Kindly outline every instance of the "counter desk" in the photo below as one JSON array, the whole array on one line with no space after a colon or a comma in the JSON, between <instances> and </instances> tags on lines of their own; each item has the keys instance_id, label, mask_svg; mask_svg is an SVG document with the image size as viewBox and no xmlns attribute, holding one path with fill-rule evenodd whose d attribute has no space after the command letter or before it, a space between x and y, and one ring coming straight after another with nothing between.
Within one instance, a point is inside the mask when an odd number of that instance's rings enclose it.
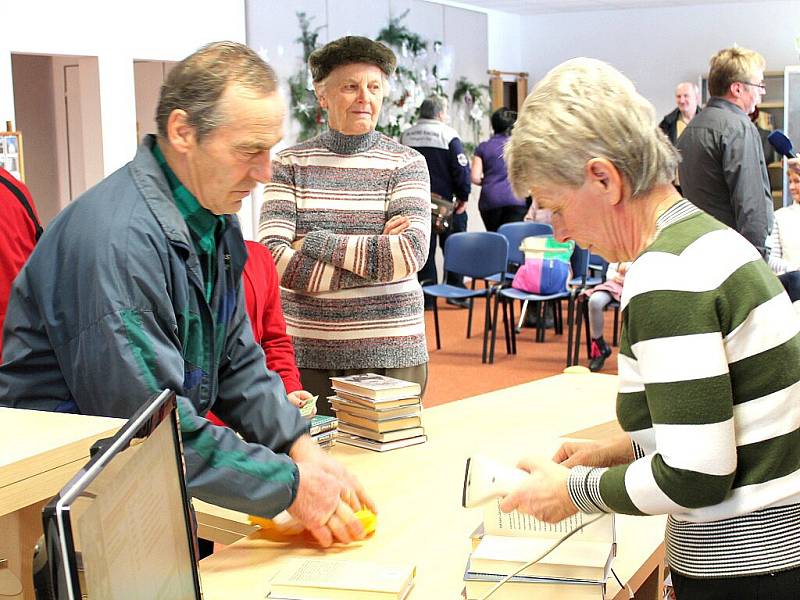
<instances>
[{"instance_id":1,"label":"counter desk","mask_svg":"<svg viewBox=\"0 0 800 600\"><path fill-rule=\"evenodd\" d=\"M263 599L270 579L288 557L338 556L344 559L413 562L417 568L417 578L408 600L442 600L459 598L463 587L463 575L471 547L469 535L482 520L482 510L460 507L466 458L479 453L513 465L522 454L551 453L558 447L558 436L588 438L614 431L614 401L618 382L615 375L587 374L563 374L427 409L422 416L429 442L381 454L337 443L330 452L355 472L379 506L378 529L370 539L347 546L322 550L302 540L277 541L248 525L243 515L200 504L196 505L201 531L226 544L241 535L247 535L199 563L205 599ZM613 566L618 576L633 589L636 599L660 600L663 577L663 536L666 517L618 517L617 522L618 553ZM630 597L610 577L606 597L613 600Z\"/></svg>"}]
</instances>

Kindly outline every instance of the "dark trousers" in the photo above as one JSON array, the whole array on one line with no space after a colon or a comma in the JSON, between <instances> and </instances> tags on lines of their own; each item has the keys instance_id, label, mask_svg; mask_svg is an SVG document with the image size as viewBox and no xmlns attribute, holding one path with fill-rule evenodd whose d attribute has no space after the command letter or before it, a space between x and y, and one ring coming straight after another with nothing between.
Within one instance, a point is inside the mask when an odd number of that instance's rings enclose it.
<instances>
[{"instance_id":1,"label":"dark trousers","mask_svg":"<svg viewBox=\"0 0 800 600\"><path fill-rule=\"evenodd\" d=\"M673 571L672 576L673 586L677 600L795 600L800 597L800 567L790 570L760 575L715 579L696 579L683 576Z\"/></svg>"},{"instance_id":2,"label":"dark trousers","mask_svg":"<svg viewBox=\"0 0 800 600\"><path fill-rule=\"evenodd\" d=\"M438 234L432 231L431 234L429 252L427 260L424 266L418 273L418 280L424 285L435 284L439 282L435 260L436 254L437 238L440 247L444 253L445 242L448 236L453 233L464 232L467 230L467 214L465 210L463 213L453 215L450 228L446 233ZM446 284L464 287L462 275L448 273Z\"/></svg>"},{"instance_id":3,"label":"dark trousers","mask_svg":"<svg viewBox=\"0 0 800 600\"><path fill-rule=\"evenodd\" d=\"M481 210L480 213L486 230L492 232L496 232L500 226L506 223L517 222L523 221L527 210L526 206L511 205L489 210Z\"/></svg>"}]
</instances>

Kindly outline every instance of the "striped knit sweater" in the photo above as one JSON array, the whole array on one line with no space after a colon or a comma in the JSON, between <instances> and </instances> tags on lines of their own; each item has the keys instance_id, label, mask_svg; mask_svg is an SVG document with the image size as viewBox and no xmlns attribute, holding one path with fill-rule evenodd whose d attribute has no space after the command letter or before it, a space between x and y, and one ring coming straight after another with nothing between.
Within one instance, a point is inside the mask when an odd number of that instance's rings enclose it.
<instances>
[{"instance_id":1,"label":"striped knit sweater","mask_svg":"<svg viewBox=\"0 0 800 600\"><path fill-rule=\"evenodd\" d=\"M617 400L617 419L633 440L638 458L630 464L601 469L573 468L569 481L570 498L585 512L611 511L628 514L669 514L666 538L667 556L671 568L685 576L707 578L758 574L800 566L800 334L800 326L787 295L753 246L736 233L683 200L659 217L657 238L629 268L622 297L623 323L619 364L620 388Z\"/></svg>"},{"instance_id":2,"label":"striped knit sweater","mask_svg":"<svg viewBox=\"0 0 800 600\"><path fill-rule=\"evenodd\" d=\"M279 153L273 162L273 176L265 191L257 239L270 249L280 277L282 306L299 367L321 369L396 368L418 365L428 361L425 338L423 295L415 275L427 259L430 230L430 193L427 167L422 155L375 131L359 136L347 136L332 130ZM408 216L411 226L400 235L382 235L385 223L394 215ZM302 239L302 248L296 252L291 243Z\"/></svg>"}]
</instances>

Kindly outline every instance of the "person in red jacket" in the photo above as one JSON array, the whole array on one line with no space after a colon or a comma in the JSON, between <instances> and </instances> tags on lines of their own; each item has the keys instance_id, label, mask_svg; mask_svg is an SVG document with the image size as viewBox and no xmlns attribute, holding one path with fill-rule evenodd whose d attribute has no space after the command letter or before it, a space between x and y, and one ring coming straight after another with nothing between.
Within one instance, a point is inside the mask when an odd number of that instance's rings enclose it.
<instances>
[{"instance_id":1,"label":"person in red jacket","mask_svg":"<svg viewBox=\"0 0 800 600\"><path fill-rule=\"evenodd\" d=\"M289 400L300 409L313 395L302 389L291 338L286 334L286 325L280 303L279 283L275 266L270 253L263 245L252 241L245 241L248 252L248 258L242 276L242 285L245 295L246 306L255 338L264 351L267 367L279 375L286 389ZM222 424L215 416L209 415L215 424Z\"/></svg>"},{"instance_id":2,"label":"person in red jacket","mask_svg":"<svg viewBox=\"0 0 800 600\"><path fill-rule=\"evenodd\" d=\"M13 281L31 253L42 231L34 202L27 187L0 166L0 214L2 214L3 225L0 229L0 331L5 320L11 287ZM0 357L2 354L2 336L0 336Z\"/></svg>"}]
</instances>

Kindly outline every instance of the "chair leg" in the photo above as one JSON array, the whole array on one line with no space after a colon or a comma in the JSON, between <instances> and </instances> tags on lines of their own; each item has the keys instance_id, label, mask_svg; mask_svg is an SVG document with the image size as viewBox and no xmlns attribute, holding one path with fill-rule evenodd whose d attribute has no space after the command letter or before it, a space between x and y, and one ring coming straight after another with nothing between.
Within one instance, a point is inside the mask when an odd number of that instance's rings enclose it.
<instances>
[{"instance_id":1,"label":"chair leg","mask_svg":"<svg viewBox=\"0 0 800 600\"><path fill-rule=\"evenodd\" d=\"M491 327L490 297L487 292L485 304L484 331L483 341L482 362L486 364L488 353L488 345L489 331Z\"/></svg>"},{"instance_id":2,"label":"chair leg","mask_svg":"<svg viewBox=\"0 0 800 600\"><path fill-rule=\"evenodd\" d=\"M502 301L503 323L506 348L507 354L512 354L511 347L511 338L508 317L508 312L507 303L504 299ZM501 303L501 298L499 294L497 296L497 301Z\"/></svg>"},{"instance_id":3,"label":"chair leg","mask_svg":"<svg viewBox=\"0 0 800 600\"><path fill-rule=\"evenodd\" d=\"M515 325L514 302L513 300L509 300L508 304L510 313L510 318L509 322L511 334L511 339L512 355L517 353L516 341L516 337L517 333Z\"/></svg>"},{"instance_id":4,"label":"chair leg","mask_svg":"<svg viewBox=\"0 0 800 600\"><path fill-rule=\"evenodd\" d=\"M520 314L520 318L516 328L517 333L520 333L524 324L525 314L526 316L528 305L528 300L524 300L522 305Z\"/></svg>"},{"instance_id":5,"label":"chair leg","mask_svg":"<svg viewBox=\"0 0 800 600\"><path fill-rule=\"evenodd\" d=\"M492 335L491 342L489 359L489 363L492 364L494 360L494 355L496 339L497 318L498 314L498 307L499 297L495 298L493 317L492 318ZM490 298L491 297L487 298L487 303L490 303Z\"/></svg>"},{"instance_id":6,"label":"chair leg","mask_svg":"<svg viewBox=\"0 0 800 600\"><path fill-rule=\"evenodd\" d=\"M543 343L545 338L545 330L544 326L545 322L545 311L546 303L540 301L536 303L536 342Z\"/></svg>"},{"instance_id":7,"label":"chair leg","mask_svg":"<svg viewBox=\"0 0 800 600\"><path fill-rule=\"evenodd\" d=\"M567 317L568 336L567 345L566 367L572 366L572 349L574 333L574 320L575 298L572 292L568 298Z\"/></svg>"},{"instance_id":8,"label":"chair leg","mask_svg":"<svg viewBox=\"0 0 800 600\"><path fill-rule=\"evenodd\" d=\"M614 347L618 346L619 340L619 315L620 307L615 305L614 312L614 320L613 339L612 344Z\"/></svg>"},{"instance_id":9,"label":"chair leg","mask_svg":"<svg viewBox=\"0 0 800 600\"><path fill-rule=\"evenodd\" d=\"M436 344L436 349L439 350L441 349L440 338L439 324L438 313L438 298L434 298L433 310L435 326Z\"/></svg>"},{"instance_id":10,"label":"chair leg","mask_svg":"<svg viewBox=\"0 0 800 600\"><path fill-rule=\"evenodd\" d=\"M471 330L473 311L473 304L474 298L470 297L468 302L469 302L468 312L467 333L467 339L471 338ZM471 282L471 289L474 290L476 283L474 277Z\"/></svg>"},{"instance_id":11,"label":"chair leg","mask_svg":"<svg viewBox=\"0 0 800 600\"><path fill-rule=\"evenodd\" d=\"M554 321L556 325L556 333L559 335L563 335L563 319L562 302L559 298L559 300L554 301Z\"/></svg>"},{"instance_id":12,"label":"chair leg","mask_svg":"<svg viewBox=\"0 0 800 600\"><path fill-rule=\"evenodd\" d=\"M579 365L579 357L583 320L583 316L582 312L584 308L585 300L585 296L579 295L576 300L575 313L576 331L574 343L572 365Z\"/></svg>"}]
</instances>

